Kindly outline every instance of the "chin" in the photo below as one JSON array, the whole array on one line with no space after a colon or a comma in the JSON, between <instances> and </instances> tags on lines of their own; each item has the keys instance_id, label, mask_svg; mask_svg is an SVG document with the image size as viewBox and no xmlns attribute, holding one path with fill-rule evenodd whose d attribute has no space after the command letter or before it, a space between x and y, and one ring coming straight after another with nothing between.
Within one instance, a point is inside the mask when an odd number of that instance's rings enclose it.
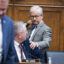
<instances>
[{"instance_id":1,"label":"chin","mask_svg":"<svg viewBox=\"0 0 64 64\"><path fill-rule=\"evenodd\" d=\"M37 25L37 23L32 23L33 25Z\"/></svg>"},{"instance_id":2,"label":"chin","mask_svg":"<svg viewBox=\"0 0 64 64\"><path fill-rule=\"evenodd\" d=\"M38 25L36 23L32 25Z\"/></svg>"},{"instance_id":3,"label":"chin","mask_svg":"<svg viewBox=\"0 0 64 64\"><path fill-rule=\"evenodd\" d=\"M36 25L39 23L35 22L32 24Z\"/></svg>"}]
</instances>

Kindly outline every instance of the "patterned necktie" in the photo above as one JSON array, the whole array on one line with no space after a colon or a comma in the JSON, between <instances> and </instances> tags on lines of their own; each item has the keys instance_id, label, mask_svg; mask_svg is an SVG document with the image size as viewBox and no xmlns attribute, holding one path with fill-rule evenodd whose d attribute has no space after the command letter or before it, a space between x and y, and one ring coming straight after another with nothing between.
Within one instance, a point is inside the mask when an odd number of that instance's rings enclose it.
<instances>
[{"instance_id":1,"label":"patterned necktie","mask_svg":"<svg viewBox=\"0 0 64 64\"><path fill-rule=\"evenodd\" d=\"M21 59L24 59L23 50L21 45L20 43L19 47L21 51Z\"/></svg>"}]
</instances>

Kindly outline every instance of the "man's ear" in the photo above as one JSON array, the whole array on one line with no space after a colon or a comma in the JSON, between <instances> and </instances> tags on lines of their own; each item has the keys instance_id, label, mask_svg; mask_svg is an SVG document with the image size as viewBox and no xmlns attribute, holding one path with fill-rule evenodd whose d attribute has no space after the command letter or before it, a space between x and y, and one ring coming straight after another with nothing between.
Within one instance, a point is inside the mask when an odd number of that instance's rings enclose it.
<instances>
[{"instance_id":1,"label":"man's ear","mask_svg":"<svg viewBox=\"0 0 64 64\"><path fill-rule=\"evenodd\" d=\"M42 20L43 19L43 15L41 15Z\"/></svg>"}]
</instances>

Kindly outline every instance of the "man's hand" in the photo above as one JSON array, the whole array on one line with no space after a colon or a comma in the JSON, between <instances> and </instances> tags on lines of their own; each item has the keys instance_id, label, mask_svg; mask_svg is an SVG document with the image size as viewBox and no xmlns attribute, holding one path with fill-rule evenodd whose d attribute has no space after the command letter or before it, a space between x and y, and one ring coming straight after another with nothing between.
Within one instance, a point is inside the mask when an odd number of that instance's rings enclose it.
<instances>
[{"instance_id":1,"label":"man's hand","mask_svg":"<svg viewBox=\"0 0 64 64\"><path fill-rule=\"evenodd\" d=\"M30 48L33 49L36 47L37 47L37 43L32 41L30 41Z\"/></svg>"},{"instance_id":2,"label":"man's hand","mask_svg":"<svg viewBox=\"0 0 64 64\"><path fill-rule=\"evenodd\" d=\"M27 21L28 24L32 24L32 21L30 20Z\"/></svg>"}]
</instances>

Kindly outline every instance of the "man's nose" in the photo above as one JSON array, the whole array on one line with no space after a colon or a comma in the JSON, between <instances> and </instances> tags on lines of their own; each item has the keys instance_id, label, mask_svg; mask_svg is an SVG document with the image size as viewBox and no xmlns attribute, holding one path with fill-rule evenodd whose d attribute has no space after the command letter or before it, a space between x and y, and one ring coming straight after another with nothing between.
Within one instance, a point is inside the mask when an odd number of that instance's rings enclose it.
<instances>
[{"instance_id":1,"label":"man's nose","mask_svg":"<svg viewBox=\"0 0 64 64\"><path fill-rule=\"evenodd\" d=\"M37 17L32 18L35 20L36 18Z\"/></svg>"}]
</instances>

